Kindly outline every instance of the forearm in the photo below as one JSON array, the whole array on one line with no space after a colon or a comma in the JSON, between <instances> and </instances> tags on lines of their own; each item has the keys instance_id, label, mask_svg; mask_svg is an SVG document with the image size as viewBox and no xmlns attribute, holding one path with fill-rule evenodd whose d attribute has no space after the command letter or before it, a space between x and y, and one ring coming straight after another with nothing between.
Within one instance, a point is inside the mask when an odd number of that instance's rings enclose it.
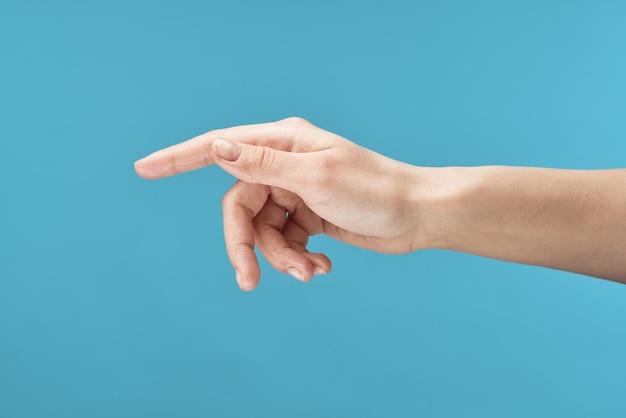
<instances>
[{"instance_id":1,"label":"forearm","mask_svg":"<svg viewBox=\"0 0 626 418\"><path fill-rule=\"evenodd\" d=\"M240 180L223 200L227 249L243 289L251 290L259 281L259 268L253 248L255 244L274 267L307 281L317 272L330 272L331 264L324 254L311 254L305 249L309 236L322 233L348 243L380 252L397 253L426 248L447 249L515 262L567 270L626 283L626 170L583 171L511 167L427 168L413 166L382 156L296 117L273 123L235 127L210 132L160 151L136 162L135 167L140 176L151 179L168 176L215 163Z\"/></svg>"},{"instance_id":2,"label":"forearm","mask_svg":"<svg viewBox=\"0 0 626 418\"><path fill-rule=\"evenodd\" d=\"M453 250L509 261L566 270L626 283L626 170L584 171L495 166L459 168L423 169L420 174L432 177L425 204L419 213L423 223L430 223L428 242L424 246Z\"/></svg>"}]
</instances>

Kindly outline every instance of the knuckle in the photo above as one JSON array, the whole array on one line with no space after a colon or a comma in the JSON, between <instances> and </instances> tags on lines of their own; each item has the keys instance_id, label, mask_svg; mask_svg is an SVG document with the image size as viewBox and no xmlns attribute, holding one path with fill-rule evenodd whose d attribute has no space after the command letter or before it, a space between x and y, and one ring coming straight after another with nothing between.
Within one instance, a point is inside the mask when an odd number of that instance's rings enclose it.
<instances>
[{"instance_id":1,"label":"knuckle","mask_svg":"<svg viewBox=\"0 0 626 418\"><path fill-rule=\"evenodd\" d=\"M254 152L251 153L248 163L252 170L256 173L264 172L272 168L275 164L276 154L273 149L265 147L255 147Z\"/></svg>"},{"instance_id":2,"label":"knuckle","mask_svg":"<svg viewBox=\"0 0 626 418\"><path fill-rule=\"evenodd\" d=\"M172 170L174 174L179 174L182 172L177 162L177 159L175 154L173 150L169 152L169 157L168 155L170 165Z\"/></svg>"},{"instance_id":3,"label":"knuckle","mask_svg":"<svg viewBox=\"0 0 626 418\"><path fill-rule=\"evenodd\" d=\"M238 197L238 187L234 186L230 189L226 192L222 198L222 208L225 212L226 211L233 207L237 205Z\"/></svg>"},{"instance_id":4,"label":"knuckle","mask_svg":"<svg viewBox=\"0 0 626 418\"><path fill-rule=\"evenodd\" d=\"M232 246L232 251L235 255L239 257L243 256L250 251L254 251L254 250L248 243L242 242L234 242Z\"/></svg>"},{"instance_id":5,"label":"knuckle","mask_svg":"<svg viewBox=\"0 0 626 418\"><path fill-rule=\"evenodd\" d=\"M307 120L301 117L296 116L292 116L279 121L279 123L289 126L294 126L298 127L304 125L308 125L309 123Z\"/></svg>"},{"instance_id":6,"label":"knuckle","mask_svg":"<svg viewBox=\"0 0 626 418\"><path fill-rule=\"evenodd\" d=\"M277 128L281 131L284 139L288 149L290 150L294 147L297 138L301 138L301 135L308 130L313 126L310 122L303 118L293 116L295 117L290 117L277 121L276 124Z\"/></svg>"}]
</instances>

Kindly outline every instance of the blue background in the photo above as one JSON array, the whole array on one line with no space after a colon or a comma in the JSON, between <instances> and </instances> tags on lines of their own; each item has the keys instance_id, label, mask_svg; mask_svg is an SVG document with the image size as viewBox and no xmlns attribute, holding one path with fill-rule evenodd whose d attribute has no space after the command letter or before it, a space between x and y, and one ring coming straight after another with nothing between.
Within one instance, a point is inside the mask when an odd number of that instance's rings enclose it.
<instances>
[{"instance_id":1,"label":"blue background","mask_svg":"<svg viewBox=\"0 0 626 418\"><path fill-rule=\"evenodd\" d=\"M214 167L154 182L144 181L134 174L132 162L154 150L215 128L299 115L383 154L422 166L501 164L581 168L624 167L626 120L626 5L620 1L431 1L427 2L149 1L52 2L0 0L0 417L476 417L622 417L626 408L626 286L571 274L441 251L428 251L396 256L375 254L321 237L314 238L311 249L328 253L335 265L332 274L302 285L264 264L262 282L254 293L239 292L223 246L220 198L235 180Z\"/></svg>"}]
</instances>

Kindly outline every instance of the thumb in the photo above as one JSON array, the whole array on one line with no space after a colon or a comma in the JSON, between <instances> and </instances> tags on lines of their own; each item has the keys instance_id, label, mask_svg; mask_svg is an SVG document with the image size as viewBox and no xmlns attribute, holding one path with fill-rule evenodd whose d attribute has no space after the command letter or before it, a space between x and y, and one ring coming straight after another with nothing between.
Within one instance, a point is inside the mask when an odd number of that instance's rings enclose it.
<instances>
[{"instance_id":1,"label":"thumb","mask_svg":"<svg viewBox=\"0 0 626 418\"><path fill-rule=\"evenodd\" d=\"M250 183L257 183L280 187L292 191L308 182L303 173L307 173L305 153L296 153L278 150L273 148L240 143L221 139L216 139L213 144L211 152L216 156L215 161L222 169L241 180Z\"/></svg>"}]
</instances>

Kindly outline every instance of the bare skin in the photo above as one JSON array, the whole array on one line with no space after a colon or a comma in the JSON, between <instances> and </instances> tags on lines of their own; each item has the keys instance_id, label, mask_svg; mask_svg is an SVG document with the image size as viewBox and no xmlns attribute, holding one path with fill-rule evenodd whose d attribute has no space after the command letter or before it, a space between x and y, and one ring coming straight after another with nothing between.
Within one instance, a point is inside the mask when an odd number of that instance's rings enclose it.
<instances>
[{"instance_id":1,"label":"bare skin","mask_svg":"<svg viewBox=\"0 0 626 418\"><path fill-rule=\"evenodd\" d=\"M316 274L326 274L332 269L327 255L306 251L309 236L322 233L350 244L384 253L404 253L429 248L449 249L509 261L559 269L626 283L626 169L587 171L516 167L456 167L434 168L418 167L390 159L298 118L290 118L277 122L215 130L156 152L134 163L137 173L147 179L157 179L215 164L239 179L223 198L225 244L241 290L252 290L259 284L260 268L254 251L255 245L273 267L302 281L308 281Z\"/></svg>"}]
</instances>

